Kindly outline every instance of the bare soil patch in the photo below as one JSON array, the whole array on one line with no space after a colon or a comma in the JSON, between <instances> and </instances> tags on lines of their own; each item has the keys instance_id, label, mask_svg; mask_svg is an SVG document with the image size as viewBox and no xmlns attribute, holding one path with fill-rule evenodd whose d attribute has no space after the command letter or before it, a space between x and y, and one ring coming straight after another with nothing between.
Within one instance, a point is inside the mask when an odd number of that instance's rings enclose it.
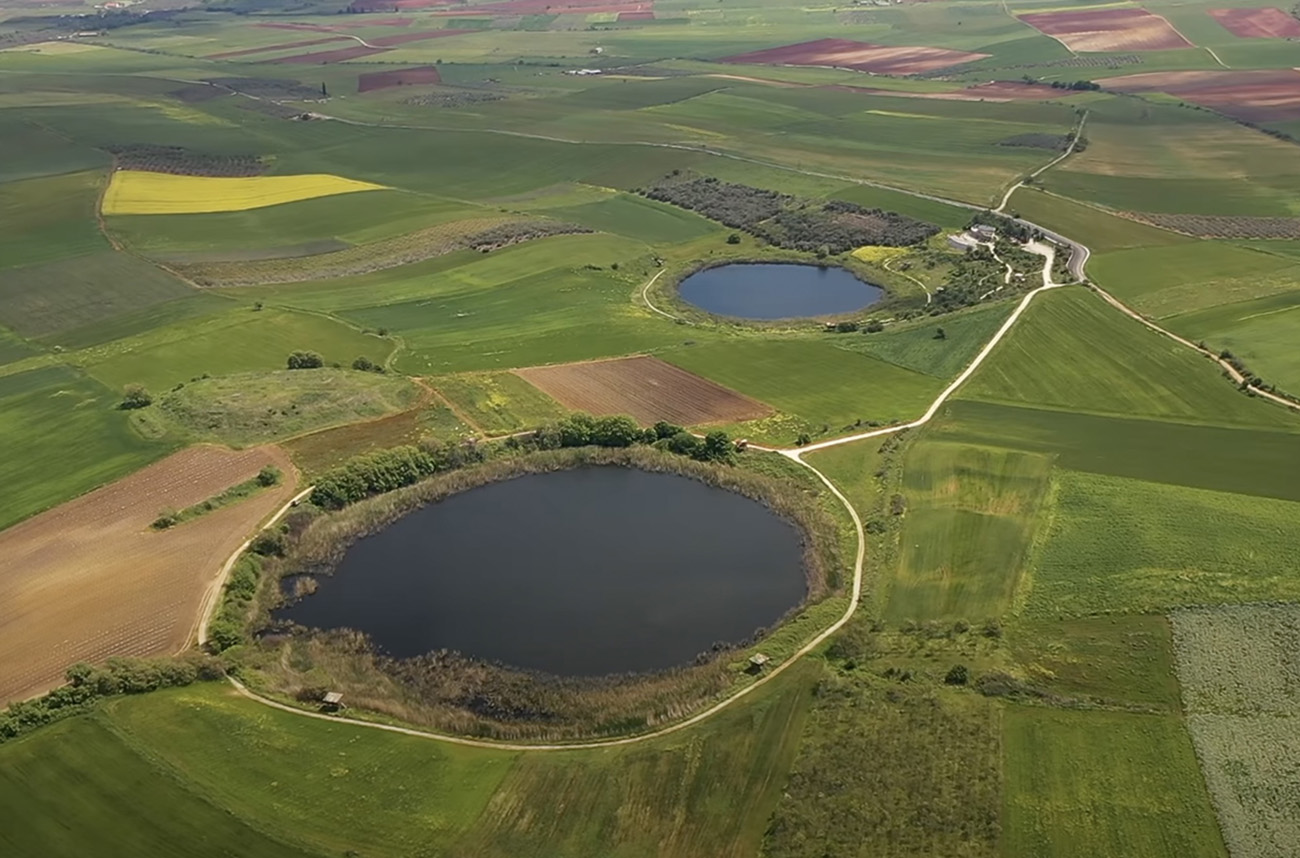
<instances>
[{"instance_id":1,"label":"bare soil patch","mask_svg":"<svg viewBox=\"0 0 1300 858\"><path fill-rule=\"evenodd\" d=\"M1273 70L1156 72L1128 75L1107 79L1104 83L1105 89L1118 92L1164 92L1246 122L1264 122L1300 119L1300 71L1293 69Z\"/></svg>"},{"instance_id":2,"label":"bare soil patch","mask_svg":"<svg viewBox=\"0 0 1300 858\"><path fill-rule=\"evenodd\" d=\"M655 19L655 14L652 10L645 12L619 12L617 19L618 22L653 20Z\"/></svg>"},{"instance_id":3,"label":"bare soil patch","mask_svg":"<svg viewBox=\"0 0 1300 858\"><path fill-rule=\"evenodd\" d=\"M828 38L721 58L720 62L738 64L765 64L821 66L852 69L881 75L906 75L932 71L986 58L988 54L972 53L929 47L903 47L878 45L843 39Z\"/></svg>"},{"instance_id":4,"label":"bare soil patch","mask_svg":"<svg viewBox=\"0 0 1300 858\"><path fill-rule=\"evenodd\" d=\"M1020 20L1043 33L1056 39L1073 51L1086 52L1153 51L1193 47L1165 18L1142 9L1125 8L1076 11L1029 13L1018 16Z\"/></svg>"},{"instance_id":5,"label":"bare soil patch","mask_svg":"<svg viewBox=\"0 0 1300 858\"><path fill-rule=\"evenodd\" d=\"M273 445L237 451L205 444L183 450L128 477L0 532L0 554L6 561L0 569L0 704L38 694L62 683L64 669L78 661L100 661L111 656L147 656L176 652L189 641L206 594L229 556L261 522L293 496L297 475L286 453ZM162 509L190 507L256 475L264 465L275 465L285 473L284 481L249 498L164 531L149 528Z\"/></svg>"},{"instance_id":6,"label":"bare soil patch","mask_svg":"<svg viewBox=\"0 0 1300 858\"><path fill-rule=\"evenodd\" d=\"M410 85L433 85L441 82L440 73L435 66L423 66L390 71L361 74L358 78L358 94L392 87Z\"/></svg>"},{"instance_id":7,"label":"bare soil patch","mask_svg":"<svg viewBox=\"0 0 1300 858\"><path fill-rule=\"evenodd\" d=\"M629 415L645 426L661 420L688 426L736 422L763 417L774 412L769 406L653 357L636 357L514 370L518 375L568 408L598 415Z\"/></svg>"},{"instance_id":8,"label":"bare soil patch","mask_svg":"<svg viewBox=\"0 0 1300 858\"><path fill-rule=\"evenodd\" d=\"M1228 31L1241 38L1300 38L1300 20L1275 7L1246 9L1213 9L1208 12Z\"/></svg>"}]
</instances>

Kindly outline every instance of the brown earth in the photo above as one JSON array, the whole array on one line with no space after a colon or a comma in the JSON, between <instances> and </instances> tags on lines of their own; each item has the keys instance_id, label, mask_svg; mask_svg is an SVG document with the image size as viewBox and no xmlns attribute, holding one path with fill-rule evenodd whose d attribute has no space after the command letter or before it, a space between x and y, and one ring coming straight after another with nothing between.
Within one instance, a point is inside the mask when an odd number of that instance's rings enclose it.
<instances>
[{"instance_id":1,"label":"brown earth","mask_svg":"<svg viewBox=\"0 0 1300 858\"><path fill-rule=\"evenodd\" d=\"M1074 94L1070 91L1054 89L1049 86L1010 81L996 81L958 89L935 92L919 92L839 85L826 85L818 88L861 93L868 95L920 99L966 101L981 101L1003 103L1020 100L1039 101L1064 98Z\"/></svg>"},{"instance_id":2,"label":"brown earth","mask_svg":"<svg viewBox=\"0 0 1300 858\"><path fill-rule=\"evenodd\" d=\"M774 412L769 406L653 357L634 357L514 370L516 374L570 409L598 415L629 415L644 426L661 420L686 426L736 422L767 416Z\"/></svg>"},{"instance_id":3,"label":"brown earth","mask_svg":"<svg viewBox=\"0 0 1300 858\"><path fill-rule=\"evenodd\" d=\"M647 12L653 9L653 0L627 0L623 2L611 2L607 0L505 0L505 2L495 2L459 8L437 10L429 13L436 16L464 16L470 9L473 14L516 15L547 14L573 14ZM349 8L357 12L399 9L412 9L448 5L446 0L353 0Z\"/></svg>"},{"instance_id":4,"label":"brown earth","mask_svg":"<svg viewBox=\"0 0 1300 858\"><path fill-rule=\"evenodd\" d=\"M988 54L972 53L929 47L891 47L842 39L828 38L721 58L720 62L738 64L766 64L822 66L851 69L885 75L905 75L932 71L985 58Z\"/></svg>"},{"instance_id":5,"label":"brown earth","mask_svg":"<svg viewBox=\"0 0 1300 858\"><path fill-rule=\"evenodd\" d=\"M389 71L361 74L358 78L357 93L363 93L397 86L412 85L428 85L440 83L441 78L436 66L423 66Z\"/></svg>"},{"instance_id":6,"label":"brown earth","mask_svg":"<svg viewBox=\"0 0 1300 858\"><path fill-rule=\"evenodd\" d=\"M1119 92L1164 92L1246 122L1286 121L1300 119L1300 71L1293 69L1273 70L1155 72L1121 76L1104 80L1103 85L1108 90Z\"/></svg>"},{"instance_id":7,"label":"brown earth","mask_svg":"<svg viewBox=\"0 0 1300 858\"><path fill-rule=\"evenodd\" d=\"M1208 12L1228 31L1241 38L1300 38L1300 21L1277 7L1246 9L1213 9Z\"/></svg>"},{"instance_id":8,"label":"brown earth","mask_svg":"<svg viewBox=\"0 0 1300 858\"><path fill-rule=\"evenodd\" d=\"M39 694L62 683L64 669L79 661L99 662L108 657L162 655L183 649L194 633L205 598L228 558L264 520L293 496L297 475L286 453L274 445L238 451L202 444L183 450L130 476L25 521L0 533L0 700L0 705ZM164 531L151 530L150 523L166 508L181 509L201 502L251 477L271 463L286 475L280 484Z\"/></svg>"},{"instance_id":9,"label":"brown earth","mask_svg":"<svg viewBox=\"0 0 1300 858\"><path fill-rule=\"evenodd\" d=\"M1142 9L1094 9L1089 11L1031 13L1019 15L1020 20L1043 33L1057 39L1072 51L1087 52L1155 51L1193 47L1166 19Z\"/></svg>"},{"instance_id":10,"label":"brown earth","mask_svg":"<svg viewBox=\"0 0 1300 858\"><path fill-rule=\"evenodd\" d=\"M655 14L652 10L647 12L620 12L617 18L617 22L655 20Z\"/></svg>"}]
</instances>

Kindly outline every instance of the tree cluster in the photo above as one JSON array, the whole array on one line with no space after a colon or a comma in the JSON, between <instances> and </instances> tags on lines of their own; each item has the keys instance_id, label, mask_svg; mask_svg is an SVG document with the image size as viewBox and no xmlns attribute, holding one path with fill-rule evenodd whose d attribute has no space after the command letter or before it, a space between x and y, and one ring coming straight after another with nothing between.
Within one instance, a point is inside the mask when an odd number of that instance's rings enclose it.
<instances>
[{"instance_id":1,"label":"tree cluster","mask_svg":"<svg viewBox=\"0 0 1300 858\"><path fill-rule=\"evenodd\" d=\"M772 191L726 182L710 177L684 179L669 177L641 192L647 197L689 209L732 228L741 229L778 247L821 255L840 254L865 245L905 246L919 243L938 233L938 227L897 213L874 208L866 208L847 201L834 200L821 204Z\"/></svg>"},{"instance_id":2,"label":"tree cluster","mask_svg":"<svg viewBox=\"0 0 1300 858\"><path fill-rule=\"evenodd\" d=\"M199 152L176 146L149 144L130 144L121 146L109 147L108 151L116 157L116 166L120 169L137 170L184 175L224 177L248 177L262 175L268 166L260 156L250 154L228 155Z\"/></svg>"},{"instance_id":3,"label":"tree cluster","mask_svg":"<svg viewBox=\"0 0 1300 858\"><path fill-rule=\"evenodd\" d=\"M32 729L82 711L101 698L122 694L145 693L163 688L189 685L197 680L215 680L224 676L224 667L217 659L198 653L190 653L178 658L110 658L101 667L79 662L68 668L65 675L68 683L36 699L14 703L0 714L0 744Z\"/></svg>"},{"instance_id":4,"label":"tree cluster","mask_svg":"<svg viewBox=\"0 0 1300 858\"><path fill-rule=\"evenodd\" d=\"M477 445L470 444L451 447L406 445L356 456L342 465L326 472L318 478L310 498L313 504L326 509L339 509L362 499L411 485L437 473L482 460L484 455Z\"/></svg>"},{"instance_id":5,"label":"tree cluster","mask_svg":"<svg viewBox=\"0 0 1300 858\"><path fill-rule=\"evenodd\" d=\"M293 351L287 359L287 369L292 370L309 369L320 368L324 366L324 359L320 354L312 351Z\"/></svg>"},{"instance_id":6,"label":"tree cluster","mask_svg":"<svg viewBox=\"0 0 1300 858\"><path fill-rule=\"evenodd\" d=\"M557 221L529 221L500 224L468 237L463 241L468 248L482 252L487 252L522 242L557 235L590 233L594 231L581 225Z\"/></svg>"},{"instance_id":7,"label":"tree cluster","mask_svg":"<svg viewBox=\"0 0 1300 858\"><path fill-rule=\"evenodd\" d=\"M152 404L153 400L152 395L140 384L130 384L125 387L123 398L119 404L119 408L123 410L132 410L146 407Z\"/></svg>"}]
</instances>

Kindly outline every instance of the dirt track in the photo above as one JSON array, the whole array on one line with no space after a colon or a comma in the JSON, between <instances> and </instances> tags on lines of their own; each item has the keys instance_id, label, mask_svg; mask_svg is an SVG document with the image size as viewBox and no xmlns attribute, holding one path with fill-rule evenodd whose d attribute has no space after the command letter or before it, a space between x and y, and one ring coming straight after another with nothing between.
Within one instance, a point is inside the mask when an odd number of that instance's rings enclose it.
<instances>
[{"instance_id":1,"label":"dirt track","mask_svg":"<svg viewBox=\"0 0 1300 858\"><path fill-rule=\"evenodd\" d=\"M204 444L181 451L126 478L0 532L0 703L27 698L61 684L65 668L79 660L100 661L111 656L142 656L180 651L188 642L206 590L233 550L268 516L293 495L297 476L287 455L276 446L237 451ZM192 506L252 477L267 464L274 464L286 474L281 484L166 531L154 531L149 526L162 509Z\"/></svg>"}]
</instances>

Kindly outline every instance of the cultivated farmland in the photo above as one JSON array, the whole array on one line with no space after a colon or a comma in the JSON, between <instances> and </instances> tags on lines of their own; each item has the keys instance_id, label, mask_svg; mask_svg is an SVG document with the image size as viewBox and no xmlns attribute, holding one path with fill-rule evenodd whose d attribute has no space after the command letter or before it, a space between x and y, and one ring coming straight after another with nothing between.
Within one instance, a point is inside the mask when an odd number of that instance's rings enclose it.
<instances>
[{"instance_id":1,"label":"cultivated farmland","mask_svg":"<svg viewBox=\"0 0 1300 858\"><path fill-rule=\"evenodd\" d=\"M1283 121L1300 119L1300 71L1293 69L1276 70L1214 71L1179 71L1140 73L1110 78L1105 81L1105 88L1118 92L1163 92L1218 111L1226 115L1246 121L1259 122Z\"/></svg>"},{"instance_id":2,"label":"cultivated farmland","mask_svg":"<svg viewBox=\"0 0 1300 858\"><path fill-rule=\"evenodd\" d=\"M845 68L877 74L905 75L932 71L985 58L987 54L970 53L930 47L893 47L833 38L779 47L726 57L720 60L725 63L823 66Z\"/></svg>"},{"instance_id":3,"label":"cultivated farmland","mask_svg":"<svg viewBox=\"0 0 1300 858\"><path fill-rule=\"evenodd\" d=\"M103 212L107 215L181 214L238 211L320 197L382 189L383 186L332 175L316 174L238 178L216 178L120 170L115 172L103 202Z\"/></svg>"},{"instance_id":4,"label":"cultivated farmland","mask_svg":"<svg viewBox=\"0 0 1300 858\"><path fill-rule=\"evenodd\" d=\"M1240 38L1300 38L1300 20L1275 7L1262 8L1212 9L1208 12L1226 29Z\"/></svg>"},{"instance_id":5,"label":"cultivated farmland","mask_svg":"<svg viewBox=\"0 0 1300 858\"><path fill-rule=\"evenodd\" d=\"M601 415L628 414L645 426L661 420L687 426L739 422L763 417L773 412L768 406L653 357L642 357L590 362L517 370L520 376L571 409Z\"/></svg>"},{"instance_id":6,"label":"cultivated farmland","mask_svg":"<svg viewBox=\"0 0 1300 858\"><path fill-rule=\"evenodd\" d=\"M1191 47L1190 43L1162 17L1142 9L1104 9L1080 11L1028 13L1019 16L1021 20L1043 33L1057 39L1072 51L1086 52L1156 51Z\"/></svg>"},{"instance_id":7,"label":"cultivated farmland","mask_svg":"<svg viewBox=\"0 0 1300 858\"><path fill-rule=\"evenodd\" d=\"M237 452L201 445L185 450L119 481L31 519L0 534L0 552L7 560L0 578L0 626L0 701L21 699L61 683L64 669L76 661L101 661L108 656L141 656L174 652L190 641L201 604L230 553L251 533L253 527L294 494L293 468L284 452L268 447ZM267 464L277 465L287 476L279 485L161 533L148 525L167 507L178 509L197 504L253 476Z\"/></svg>"}]
</instances>

